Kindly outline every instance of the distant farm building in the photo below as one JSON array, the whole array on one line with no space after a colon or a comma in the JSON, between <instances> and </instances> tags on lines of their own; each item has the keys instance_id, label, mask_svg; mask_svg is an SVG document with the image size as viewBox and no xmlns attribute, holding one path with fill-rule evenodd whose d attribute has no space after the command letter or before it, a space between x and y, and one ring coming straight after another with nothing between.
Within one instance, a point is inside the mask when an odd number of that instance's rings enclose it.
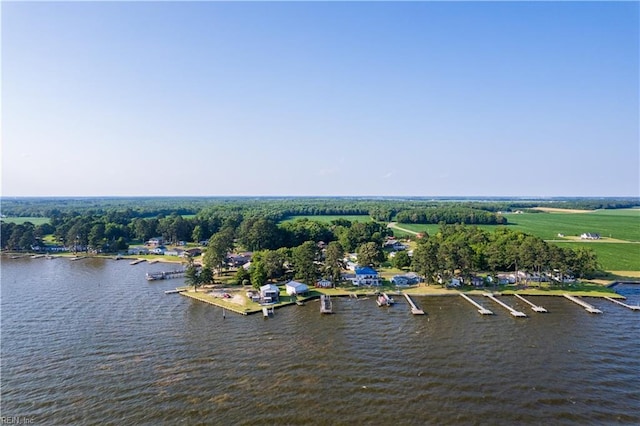
<instances>
[{"instance_id":1,"label":"distant farm building","mask_svg":"<svg viewBox=\"0 0 640 426\"><path fill-rule=\"evenodd\" d=\"M600 234L594 233L583 233L580 237L581 239L592 240L598 240L601 238Z\"/></svg>"}]
</instances>

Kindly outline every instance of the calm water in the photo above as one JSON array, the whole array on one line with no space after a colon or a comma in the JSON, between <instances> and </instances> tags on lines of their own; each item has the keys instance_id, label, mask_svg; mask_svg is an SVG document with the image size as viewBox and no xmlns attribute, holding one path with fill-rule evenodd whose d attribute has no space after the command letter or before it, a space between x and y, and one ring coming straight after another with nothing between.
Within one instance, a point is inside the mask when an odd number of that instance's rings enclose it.
<instances>
[{"instance_id":1,"label":"calm water","mask_svg":"<svg viewBox=\"0 0 640 426\"><path fill-rule=\"evenodd\" d=\"M373 300L334 300L335 316L320 316L318 302L280 309L272 319L227 313L225 320L220 309L176 295L164 295L162 291L181 284L181 279L149 283L144 278L145 272L172 268L162 264L130 266L127 261L52 259L3 259L1 273L1 400L2 416L26 416L41 424L294 424L391 424L395 425L450 424L640 424L640 314L602 300L588 300L604 311L604 315L591 315L563 298L533 298L551 313L538 315L510 296L501 299L531 315L526 319L516 319L492 302L474 297L497 314L483 318L461 297L432 297L416 299L429 315L414 318L403 300L390 308L378 308ZM640 302L640 285L619 287L634 304Z\"/></svg>"}]
</instances>

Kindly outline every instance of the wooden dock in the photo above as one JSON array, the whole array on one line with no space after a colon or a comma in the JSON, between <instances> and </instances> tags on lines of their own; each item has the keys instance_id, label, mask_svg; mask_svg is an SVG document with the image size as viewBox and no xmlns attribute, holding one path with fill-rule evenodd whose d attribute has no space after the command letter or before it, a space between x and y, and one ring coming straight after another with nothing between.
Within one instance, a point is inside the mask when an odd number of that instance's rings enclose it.
<instances>
[{"instance_id":1,"label":"wooden dock","mask_svg":"<svg viewBox=\"0 0 640 426\"><path fill-rule=\"evenodd\" d=\"M185 290L174 289L172 290L168 290L164 291L164 294L168 294L166 295L172 294L176 294L180 293Z\"/></svg>"},{"instance_id":2,"label":"wooden dock","mask_svg":"<svg viewBox=\"0 0 640 426\"><path fill-rule=\"evenodd\" d=\"M497 299L494 295L489 293L485 293L484 296L492 300L500 305L509 311L512 316L517 317L526 317L528 316L524 313L516 310L510 306Z\"/></svg>"},{"instance_id":3,"label":"wooden dock","mask_svg":"<svg viewBox=\"0 0 640 426\"><path fill-rule=\"evenodd\" d=\"M173 271L169 271L149 273L146 273L146 278L148 281L163 280L182 277L186 274L186 270L175 270Z\"/></svg>"},{"instance_id":4,"label":"wooden dock","mask_svg":"<svg viewBox=\"0 0 640 426\"><path fill-rule=\"evenodd\" d=\"M606 299L610 301L615 303L632 310L636 311L640 311L640 306L638 305L629 305L620 301L614 299L609 297L603 297Z\"/></svg>"},{"instance_id":5,"label":"wooden dock","mask_svg":"<svg viewBox=\"0 0 640 426\"><path fill-rule=\"evenodd\" d=\"M476 302L466 295L462 293L459 293L462 297L473 305L477 308L478 308L478 312L483 315L493 315L493 312L485 308Z\"/></svg>"},{"instance_id":6,"label":"wooden dock","mask_svg":"<svg viewBox=\"0 0 640 426\"><path fill-rule=\"evenodd\" d=\"M517 294L514 294L515 297L526 303L531 306L532 310L536 312L542 313L546 313L548 312L544 307L538 306L521 296Z\"/></svg>"},{"instance_id":7,"label":"wooden dock","mask_svg":"<svg viewBox=\"0 0 640 426\"><path fill-rule=\"evenodd\" d=\"M332 302L329 295L323 295L325 294L321 295L320 304L320 312L323 314L329 314L333 313L332 304Z\"/></svg>"},{"instance_id":8,"label":"wooden dock","mask_svg":"<svg viewBox=\"0 0 640 426\"><path fill-rule=\"evenodd\" d=\"M132 261L131 260L130 265L136 265L138 264L146 261L146 259L137 259Z\"/></svg>"},{"instance_id":9,"label":"wooden dock","mask_svg":"<svg viewBox=\"0 0 640 426\"><path fill-rule=\"evenodd\" d=\"M564 297L573 302L583 307L587 312L596 314L600 314L603 312L602 311L587 303L577 298L577 297L566 294L563 294Z\"/></svg>"},{"instance_id":10,"label":"wooden dock","mask_svg":"<svg viewBox=\"0 0 640 426\"><path fill-rule=\"evenodd\" d=\"M409 304L411 308L411 313L414 315L425 315L424 311L419 308L414 302L408 294L405 293L403 294Z\"/></svg>"},{"instance_id":11,"label":"wooden dock","mask_svg":"<svg viewBox=\"0 0 640 426\"><path fill-rule=\"evenodd\" d=\"M273 307L269 308L265 306L265 307L262 308L263 317L266 318L270 317L270 316L274 315L274 311L275 312Z\"/></svg>"}]
</instances>

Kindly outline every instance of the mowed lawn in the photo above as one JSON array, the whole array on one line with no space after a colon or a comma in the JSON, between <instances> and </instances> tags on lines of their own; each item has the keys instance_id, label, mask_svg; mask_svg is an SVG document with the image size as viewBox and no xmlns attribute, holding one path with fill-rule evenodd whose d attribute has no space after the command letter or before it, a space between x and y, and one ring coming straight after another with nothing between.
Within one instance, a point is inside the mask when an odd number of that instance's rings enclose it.
<instances>
[{"instance_id":1,"label":"mowed lawn","mask_svg":"<svg viewBox=\"0 0 640 426\"><path fill-rule=\"evenodd\" d=\"M49 218L43 217L2 217L2 221L9 223L22 224L26 222L30 222L36 226L46 223L49 223Z\"/></svg>"}]
</instances>

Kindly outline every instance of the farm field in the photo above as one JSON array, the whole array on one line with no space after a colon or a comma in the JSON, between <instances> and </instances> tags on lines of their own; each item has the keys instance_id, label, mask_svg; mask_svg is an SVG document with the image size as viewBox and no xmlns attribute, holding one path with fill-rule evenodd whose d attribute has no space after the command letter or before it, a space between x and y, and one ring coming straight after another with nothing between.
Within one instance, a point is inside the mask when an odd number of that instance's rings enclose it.
<instances>
[{"instance_id":1,"label":"farm field","mask_svg":"<svg viewBox=\"0 0 640 426\"><path fill-rule=\"evenodd\" d=\"M585 247L591 249L597 254L599 262L604 269L610 271L640 271L640 243L608 243L586 242L555 242L557 245L565 247L567 246L575 249L579 247Z\"/></svg>"},{"instance_id":2,"label":"farm field","mask_svg":"<svg viewBox=\"0 0 640 426\"><path fill-rule=\"evenodd\" d=\"M512 214L507 215L509 226L540 237L544 239L557 239L559 233L569 236L578 236L586 232L598 233L603 237L636 242L640 241L640 209L622 209L620 210L603 210L586 213L534 213Z\"/></svg>"},{"instance_id":3,"label":"farm field","mask_svg":"<svg viewBox=\"0 0 640 426\"><path fill-rule=\"evenodd\" d=\"M367 215L324 215L320 216L306 215L300 216L291 216L284 220L283 222L293 221L297 219L307 219L317 221L317 222L328 223L334 220L341 219L345 219L355 223L356 221L363 222L368 222L373 221L371 217Z\"/></svg>"},{"instance_id":4,"label":"farm field","mask_svg":"<svg viewBox=\"0 0 640 426\"><path fill-rule=\"evenodd\" d=\"M517 230L537 236L546 240L550 240L557 244L571 244L571 247L587 247L594 250L603 268L610 271L640 271L640 209L621 209L617 210L602 210L585 213L534 213L512 214L507 215L509 229ZM433 235L438 231L439 225L411 224L398 223L397 226L415 232L426 232ZM366 216L295 216L326 222L339 218L344 218L350 220L372 220ZM600 241L584 241L577 239L584 232L598 233L604 238ZM479 228L491 232L498 227L489 225L480 225ZM410 235L394 228L394 235L399 236L405 236ZM607 242L609 238L617 241ZM566 237L557 237L562 233Z\"/></svg>"},{"instance_id":5,"label":"farm field","mask_svg":"<svg viewBox=\"0 0 640 426\"><path fill-rule=\"evenodd\" d=\"M43 217L3 217L1 221L8 223L22 224L26 222L30 222L36 226L46 223L49 223L49 218Z\"/></svg>"},{"instance_id":6,"label":"farm field","mask_svg":"<svg viewBox=\"0 0 640 426\"><path fill-rule=\"evenodd\" d=\"M563 234L567 237L577 237L586 232L597 233L604 237L633 242L640 242L640 209L622 209L620 210L605 210L586 213L534 213L512 214L506 215L509 229L517 230L537 236L546 240L559 240L558 234ZM398 223L399 227L418 232L426 232L430 234L437 232L439 225L412 224ZM497 226L487 225L479 225L480 229L491 231L495 230Z\"/></svg>"}]
</instances>

